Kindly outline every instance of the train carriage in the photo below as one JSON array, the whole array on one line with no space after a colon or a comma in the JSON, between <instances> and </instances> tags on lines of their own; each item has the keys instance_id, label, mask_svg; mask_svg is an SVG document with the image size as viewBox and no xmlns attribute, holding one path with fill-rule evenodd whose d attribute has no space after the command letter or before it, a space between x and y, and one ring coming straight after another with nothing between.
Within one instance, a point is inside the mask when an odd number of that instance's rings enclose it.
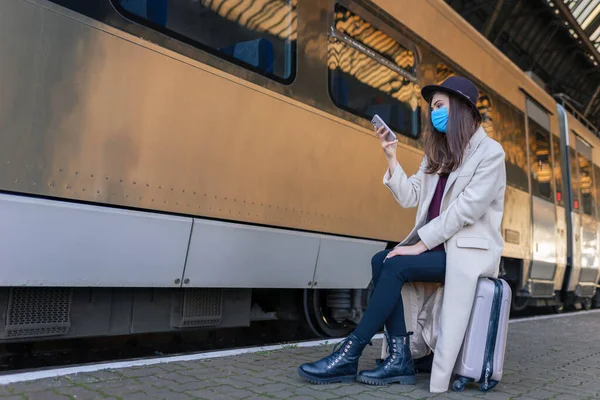
<instances>
[{"instance_id":1,"label":"train carriage","mask_svg":"<svg viewBox=\"0 0 600 400\"><path fill-rule=\"evenodd\" d=\"M515 309L544 305L557 308L599 305L600 161L598 131L563 100L553 98L497 50L442 1L372 0L16 0L0 2L0 199L2 272L0 276L0 342L243 326L264 318L301 320L320 336L343 336L360 318L368 300L371 255L402 240L412 226L416 211L400 209L381 183L385 162L369 121L376 112L399 134L398 158L408 174L416 171L423 155L419 140L427 105L419 96L420 87L458 73L476 81L482 93L478 103L486 132L501 143L506 151L507 189L502 233L506 243L500 273L513 287Z\"/></svg>"}]
</instances>

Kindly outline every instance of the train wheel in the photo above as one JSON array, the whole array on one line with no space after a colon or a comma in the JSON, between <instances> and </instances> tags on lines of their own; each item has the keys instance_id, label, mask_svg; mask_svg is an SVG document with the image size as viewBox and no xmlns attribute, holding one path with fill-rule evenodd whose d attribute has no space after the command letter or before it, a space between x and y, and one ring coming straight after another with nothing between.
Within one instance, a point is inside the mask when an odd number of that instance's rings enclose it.
<instances>
[{"instance_id":1,"label":"train wheel","mask_svg":"<svg viewBox=\"0 0 600 400\"><path fill-rule=\"evenodd\" d=\"M348 321L338 322L333 319L330 314L330 308L326 306L327 298L327 290L319 289L305 289L303 295L304 314L306 323L311 332L320 337L344 337L351 333L356 326Z\"/></svg>"}]
</instances>

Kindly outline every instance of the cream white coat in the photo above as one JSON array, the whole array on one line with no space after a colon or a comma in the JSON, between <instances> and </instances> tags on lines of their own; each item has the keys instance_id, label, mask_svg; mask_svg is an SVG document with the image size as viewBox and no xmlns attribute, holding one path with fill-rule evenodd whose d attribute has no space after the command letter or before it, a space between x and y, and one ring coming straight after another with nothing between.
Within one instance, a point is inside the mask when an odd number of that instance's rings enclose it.
<instances>
[{"instance_id":1,"label":"cream white coat","mask_svg":"<svg viewBox=\"0 0 600 400\"><path fill-rule=\"evenodd\" d=\"M420 357L434 349L434 357L430 385L430 392L447 392L452 373L467 327L474 298L478 278L484 276L497 277L503 246L501 229L506 181L505 154L500 144L487 136L486 132L480 127L472 137L466 149L461 166L449 175L443 197L439 216L427 223L428 210L439 178L437 174L426 174L424 170L426 163L424 159L418 172L409 178L399 165L391 175L387 171L383 182L390 190L399 204L404 208L418 207L414 229L398 246L410 245L422 240L429 250L443 243L446 251L446 275L443 288L420 283L413 283L403 288L403 296L408 322L407 327L415 329L415 336L411 337L413 356Z\"/></svg>"}]
</instances>

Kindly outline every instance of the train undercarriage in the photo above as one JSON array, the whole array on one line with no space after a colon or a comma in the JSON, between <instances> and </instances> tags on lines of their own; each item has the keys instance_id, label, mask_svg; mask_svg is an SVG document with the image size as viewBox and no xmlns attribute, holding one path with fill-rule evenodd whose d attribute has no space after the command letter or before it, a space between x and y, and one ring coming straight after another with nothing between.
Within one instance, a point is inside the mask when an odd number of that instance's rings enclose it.
<instances>
[{"instance_id":1,"label":"train undercarriage","mask_svg":"<svg viewBox=\"0 0 600 400\"><path fill-rule=\"evenodd\" d=\"M252 322L270 320L296 323L306 333L320 337L340 337L349 333L360 320L372 291L372 283L367 289L215 289L90 288L46 287L16 287L0 289L0 309L3 317L0 321L0 343L28 342L70 338L114 336L161 332L208 330L249 326ZM556 313L574 309L600 308L600 291L596 290L594 297L579 298L573 293L556 292L553 297L539 298L530 297L525 290L513 290L512 311L518 313L537 307L549 307ZM516 289L517 282L512 280L510 268L502 276Z\"/></svg>"}]
</instances>

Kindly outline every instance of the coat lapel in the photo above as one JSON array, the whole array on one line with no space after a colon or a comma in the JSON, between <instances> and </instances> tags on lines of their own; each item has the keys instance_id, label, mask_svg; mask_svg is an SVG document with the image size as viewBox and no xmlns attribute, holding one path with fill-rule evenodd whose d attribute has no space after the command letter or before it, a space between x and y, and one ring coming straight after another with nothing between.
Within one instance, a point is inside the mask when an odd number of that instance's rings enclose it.
<instances>
[{"instance_id":1,"label":"coat lapel","mask_svg":"<svg viewBox=\"0 0 600 400\"><path fill-rule=\"evenodd\" d=\"M483 139L487 137L487 134L484 129L480 126L473 135L470 140L465 152L461 166L451 173L449 174L447 182L444 191L443 195L443 199L445 199L447 193L455 181L458 175L466 163L469 159L474 153Z\"/></svg>"}]
</instances>

